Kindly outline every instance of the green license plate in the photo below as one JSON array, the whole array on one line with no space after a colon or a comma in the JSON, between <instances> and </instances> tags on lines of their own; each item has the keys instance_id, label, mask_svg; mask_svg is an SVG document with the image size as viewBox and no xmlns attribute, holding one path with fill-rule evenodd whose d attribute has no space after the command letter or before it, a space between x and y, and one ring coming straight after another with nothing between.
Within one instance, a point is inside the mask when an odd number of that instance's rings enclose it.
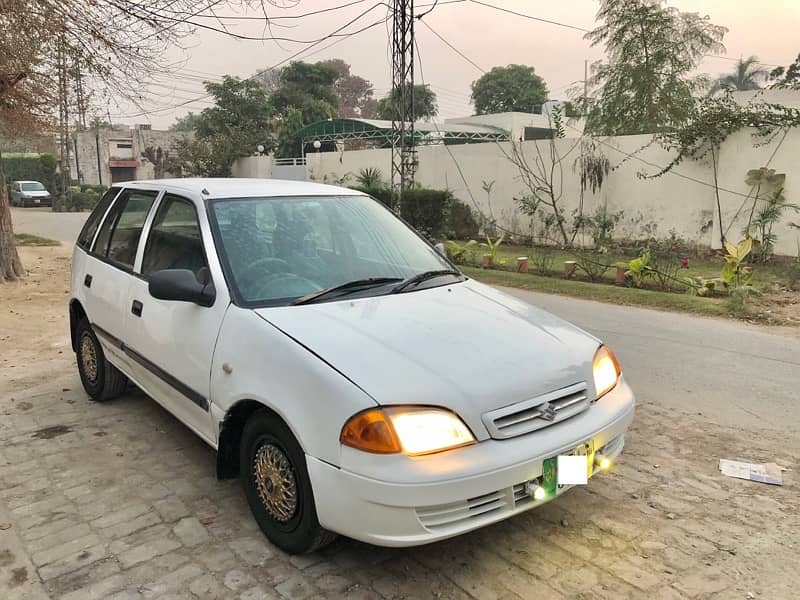
<instances>
[{"instance_id":1,"label":"green license plate","mask_svg":"<svg viewBox=\"0 0 800 600\"><path fill-rule=\"evenodd\" d=\"M547 493L548 497L556 496L558 489L558 475L557 468L558 456L549 458L543 460L542 479L542 486ZM571 451L564 454L576 456L587 456L587 477L591 478L593 474L594 454L593 443L589 443L580 445Z\"/></svg>"},{"instance_id":2,"label":"green license plate","mask_svg":"<svg viewBox=\"0 0 800 600\"><path fill-rule=\"evenodd\" d=\"M555 495L557 490L557 457L551 457L553 458L548 458L543 461L542 480L542 487L546 490L547 497L551 497Z\"/></svg>"}]
</instances>

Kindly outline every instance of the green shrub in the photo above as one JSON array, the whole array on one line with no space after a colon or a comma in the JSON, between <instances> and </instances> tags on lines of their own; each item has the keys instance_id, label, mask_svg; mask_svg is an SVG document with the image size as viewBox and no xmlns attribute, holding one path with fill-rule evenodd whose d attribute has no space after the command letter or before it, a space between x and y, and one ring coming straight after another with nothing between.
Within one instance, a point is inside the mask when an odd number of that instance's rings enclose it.
<instances>
[{"instance_id":1,"label":"green shrub","mask_svg":"<svg viewBox=\"0 0 800 600\"><path fill-rule=\"evenodd\" d=\"M466 239L471 239L478 236L479 230L479 224L472 209L464 203L454 198L451 201L448 222L448 233L450 237L461 240Z\"/></svg>"},{"instance_id":2,"label":"green shrub","mask_svg":"<svg viewBox=\"0 0 800 600\"><path fill-rule=\"evenodd\" d=\"M101 195L96 191L92 189L88 189L70 193L65 208L68 210L78 211L85 210L90 210L94 208L99 200Z\"/></svg>"},{"instance_id":3,"label":"green shrub","mask_svg":"<svg viewBox=\"0 0 800 600\"><path fill-rule=\"evenodd\" d=\"M423 235L431 240L439 240L446 236L447 222L453 197L450 191L418 188L405 191L401 208L401 216Z\"/></svg>"},{"instance_id":4,"label":"green shrub","mask_svg":"<svg viewBox=\"0 0 800 600\"><path fill-rule=\"evenodd\" d=\"M552 272L556 256L554 247L543 245L532 249L531 255L529 259L538 274L547 275Z\"/></svg>"}]
</instances>

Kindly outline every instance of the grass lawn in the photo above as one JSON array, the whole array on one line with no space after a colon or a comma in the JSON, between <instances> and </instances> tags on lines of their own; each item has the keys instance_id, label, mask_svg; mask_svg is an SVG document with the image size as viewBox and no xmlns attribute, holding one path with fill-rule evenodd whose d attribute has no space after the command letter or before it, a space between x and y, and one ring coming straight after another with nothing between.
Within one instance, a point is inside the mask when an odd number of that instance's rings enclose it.
<instances>
[{"instance_id":1,"label":"grass lawn","mask_svg":"<svg viewBox=\"0 0 800 600\"><path fill-rule=\"evenodd\" d=\"M800 292L791 290L797 283L797 274L793 279L791 262L783 258L766 265L754 265L753 286L762 293L750 299L744 309L732 305L727 296L705 297L694 296L677 290L672 292L655 289L655 281L649 280L649 290L613 285L617 267L610 268L593 284L581 270L577 270L574 279L562 280L565 260L575 260L576 252L550 249L552 260L548 273L537 273L536 256L542 249L523 246L506 245L499 248L498 259L507 263L496 269L484 269L476 266L487 249L476 246L467 260L471 266L462 266L463 272L478 280L490 284L564 295L623 305L637 306L709 316L734 318L769 324L800 325ZM689 255L689 268L678 269L677 277L719 278L723 260L713 256L696 257ZM594 258L611 266L618 262L627 263L633 256L611 252ZM521 256L529 256L529 274L515 273L516 259Z\"/></svg>"},{"instance_id":2,"label":"grass lawn","mask_svg":"<svg viewBox=\"0 0 800 600\"><path fill-rule=\"evenodd\" d=\"M774 284L785 284L789 277L790 268L784 260L777 260L770 264L754 266L753 285L759 288L764 288ZM689 261L689 268L678 270L678 277L693 277L716 278L720 276L720 272L723 262L721 258L710 256L696 257L691 255L687 257ZM504 245L498 249L498 258L507 260L507 267L511 268L515 267L517 257L526 256L530 258L529 270L536 273L535 255L542 251L538 248L531 248L526 246ZM563 274L564 261L575 260L576 255L574 251L551 249L553 259L551 272L558 275ZM626 263L636 256L625 256L619 253L610 252L599 256L597 260L610 265L620 262ZM613 283L616 269L612 267L602 276L602 281ZM474 251L473 263L478 264L486 249L478 246ZM577 275L579 279L585 279L585 274L578 271Z\"/></svg>"},{"instance_id":3,"label":"grass lawn","mask_svg":"<svg viewBox=\"0 0 800 600\"><path fill-rule=\"evenodd\" d=\"M471 267L462 267L464 273L484 283L563 295L622 305L638 306L720 317L728 316L727 302L721 298L704 298L690 295L630 288L550 277Z\"/></svg>"},{"instance_id":4,"label":"grass lawn","mask_svg":"<svg viewBox=\"0 0 800 600\"><path fill-rule=\"evenodd\" d=\"M59 241L27 233L20 233L14 235L17 246L60 246L61 244Z\"/></svg>"}]
</instances>

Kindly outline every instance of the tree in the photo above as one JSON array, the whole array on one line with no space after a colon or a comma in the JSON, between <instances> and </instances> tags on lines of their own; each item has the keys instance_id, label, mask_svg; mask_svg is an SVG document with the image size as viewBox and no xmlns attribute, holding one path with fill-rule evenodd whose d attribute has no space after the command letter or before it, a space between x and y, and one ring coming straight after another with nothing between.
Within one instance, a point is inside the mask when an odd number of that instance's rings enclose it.
<instances>
[{"instance_id":1,"label":"tree","mask_svg":"<svg viewBox=\"0 0 800 600\"><path fill-rule=\"evenodd\" d=\"M303 114L301 110L291 106L284 110L282 114L276 117L275 122L275 133L277 141L276 157L296 157L302 153L301 144L301 140L296 137L295 133L305 125Z\"/></svg>"},{"instance_id":2,"label":"tree","mask_svg":"<svg viewBox=\"0 0 800 600\"><path fill-rule=\"evenodd\" d=\"M299 61L290 64L281 71L279 87L274 91L270 97L271 102L277 112L281 113L289 107L293 107L301 111L306 124L326 119L334 116L337 105L337 99L334 89L334 83L339 75L333 66L323 63L307 63Z\"/></svg>"},{"instance_id":3,"label":"tree","mask_svg":"<svg viewBox=\"0 0 800 600\"><path fill-rule=\"evenodd\" d=\"M159 146L156 147L148 146L144 150L140 155L154 166L154 178L159 179L163 178L165 173L169 173L175 175L180 175L182 170L180 161L168 151Z\"/></svg>"},{"instance_id":4,"label":"tree","mask_svg":"<svg viewBox=\"0 0 800 600\"><path fill-rule=\"evenodd\" d=\"M561 205L564 194L564 182L563 167L564 160L582 140L578 137L572 147L562 154L559 150L557 140L564 137L562 108L556 106L548 117L553 134L548 140L532 142L534 156L526 154L525 145L512 139L508 150L498 143L501 153L517 168L521 182L527 189L527 193L515 199L521 212L534 220L542 209L549 213L543 218L549 230L551 226L557 227L559 239L558 243L566 247L570 245L570 239L566 226L565 208ZM547 144L546 152L543 152L540 144Z\"/></svg>"},{"instance_id":5,"label":"tree","mask_svg":"<svg viewBox=\"0 0 800 600\"><path fill-rule=\"evenodd\" d=\"M547 100L548 91L544 80L536 74L534 67L523 65L511 64L505 67L495 67L472 83L472 98L475 108L476 114L480 115L503 112L515 112L540 113L542 104Z\"/></svg>"},{"instance_id":6,"label":"tree","mask_svg":"<svg viewBox=\"0 0 800 600\"><path fill-rule=\"evenodd\" d=\"M301 153L300 140L295 139L295 133L305 125L330 118L336 114L337 97L333 86L339 75L333 65L320 62L311 64L299 61L290 64L281 70L279 86L270 96L270 101L276 112L277 156L282 157L295 156Z\"/></svg>"},{"instance_id":7,"label":"tree","mask_svg":"<svg viewBox=\"0 0 800 600\"><path fill-rule=\"evenodd\" d=\"M267 93L270 94L277 90L280 85L280 81L282 69L278 68L267 68L254 74L251 79L253 79L262 85Z\"/></svg>"},{"instance_id":8,"label":"tree","mask_svg":"<svg viewBox=\"0 0 800 600\"><path fill-rule=\"evenodd\" d=\"M414 120L423 119L428 120L438 114L437 96L428 85L414 85L414 91L413 108L412 112ZM389 94L378 101L376 114L379 119L388 120L400 119L398 108L400 104L400 90L396 88Z\"/></svg>"},{"instance_id":9,"label":"tree","mask_svg":"<svg viewBox=\"0 0 800 600\"><path fill-rule=\"evenodd\" d=\"M185 115L177 118L173 124L169 126L169 131L184 132L189 132L194 131L199 114L192 112L190 112Z\"/></svg>"},{"instance_id":10,"label":"tree","mask_svg":"<svg viewBox=\"0 0 800 600\"><path fill-rule=\"evenodd\" d=\"M206 82L205 87L208 93L213 96L215 105L205 109L197 115L195 126L195 140L181 139L177 145L177 156L183 168L187 173L198 176L227 177L231 176L231 167L237 158L254 154L260 144L270 151L275 146L271 121L274 112L263 86L252 80L242 80L237 77L225 76L221 83Z\"/></svg>"},{"instance_id":11,"label":"tree","mask_svg":"<svg viewBox=\"0 0 800 600\"><path fill-rule=\"evenodd\" d=\"M780 66L775 68L768 76L772 82L770 87L777 89L800 89L800 53L797 57L791 64L786 67Z\"/></svg>"},{"instance_id":12,"label":"tree","mask_svg":"<svg viewBox=\"0 0 800 600\"><path fill-rule=\"evenodd\" d=\"M693 94L705 82L690 75L704 54L721 52L725 50L721 42L728 29L711 23L708 18L695 13L684 13L665 5L664 0L601 0L597 18L602 24L585 36L593 46L604 45L609 62L594 64L590 84L594 88L588 112L587 128L590 132L606 135L617 135L660 132L678 126L686 121L693 107Z\"/></svg>"},{"instance_id":13,"label":"tree","mask_svg":"<svg viewBox=\"0 0 800 600\"><path fill-rule=\"evenodd\" d=\"M765 81L769 74L768 70L763 68L758 67L758 60L756 56L751 56L746 59L739 59L732 72L719 77L712 87L711 94L724 89L735 91L748 91L761 89L761 83Z\"/></svg>"},{"instance_id":14,"label":"tree","mask_svg":"<svg viewBox=\"0 0 800 600\"><path fill-rule=\"evenodd\" d=\"M371 82L359 76L352 74L350 65L341 59L333 59L319 63L332 67L337 72L337 77L333 84L333 88L337 99L337 115L342 118L368 118L365 114L372 105L374 90Z\"/></svg>"},{"instance_id":15,"label":"tree","mask_svg":"<svg viewBox=\"0 0 800 600\"><path fill-rule=\"evenodd\" d=\"M29 7L17 2L3 2L0 12L0 136L13 137L43 128L47 124L48 116L44 107L40 106L40 102L46 103L53 97L45 84L47 70L44 66L44 50L49 37L49 27L45 19L34 13L29 20L24 20L24 14ZM16 247L2 155L0 152L0 282L17 279L25 273Z\"/></svg>"}]
</instances>

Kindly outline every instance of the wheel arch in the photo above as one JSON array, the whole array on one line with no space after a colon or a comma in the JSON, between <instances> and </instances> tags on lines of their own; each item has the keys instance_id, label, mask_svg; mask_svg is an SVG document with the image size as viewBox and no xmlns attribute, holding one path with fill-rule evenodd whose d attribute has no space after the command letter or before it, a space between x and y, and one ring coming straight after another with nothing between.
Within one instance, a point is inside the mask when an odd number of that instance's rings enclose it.
<instances>
[{"instance_id":1,"label":"wheel arch","mask_svg":"<svg viewBox=\"0 0 800 600\"><path fill-rule=\"evenodd\" d=\"M217 453L217 478L220 480L237 478L240 473L239 451L244 427L250 417L257 412L265 411L286 425L303 451L305 451L302 441L297 435L293 427L277 412L262 401L251 399L243 399L238 401L228 409L223 420L220 425Z\"/></svg>"},{"instance_id":2,"label":"wheel arch","mask_svg":"<svg viewBox=\"0 0 800 600\"><path fill-rule=\"evenodd\" d=\"M70 301L69 308L69 321L71 345L73 352L77 351L77 347L76 332L78 323L80 323L82 319L87 318L87 314L81 303L78 299L74 298Z\"/></svg>"}]
</instances>

